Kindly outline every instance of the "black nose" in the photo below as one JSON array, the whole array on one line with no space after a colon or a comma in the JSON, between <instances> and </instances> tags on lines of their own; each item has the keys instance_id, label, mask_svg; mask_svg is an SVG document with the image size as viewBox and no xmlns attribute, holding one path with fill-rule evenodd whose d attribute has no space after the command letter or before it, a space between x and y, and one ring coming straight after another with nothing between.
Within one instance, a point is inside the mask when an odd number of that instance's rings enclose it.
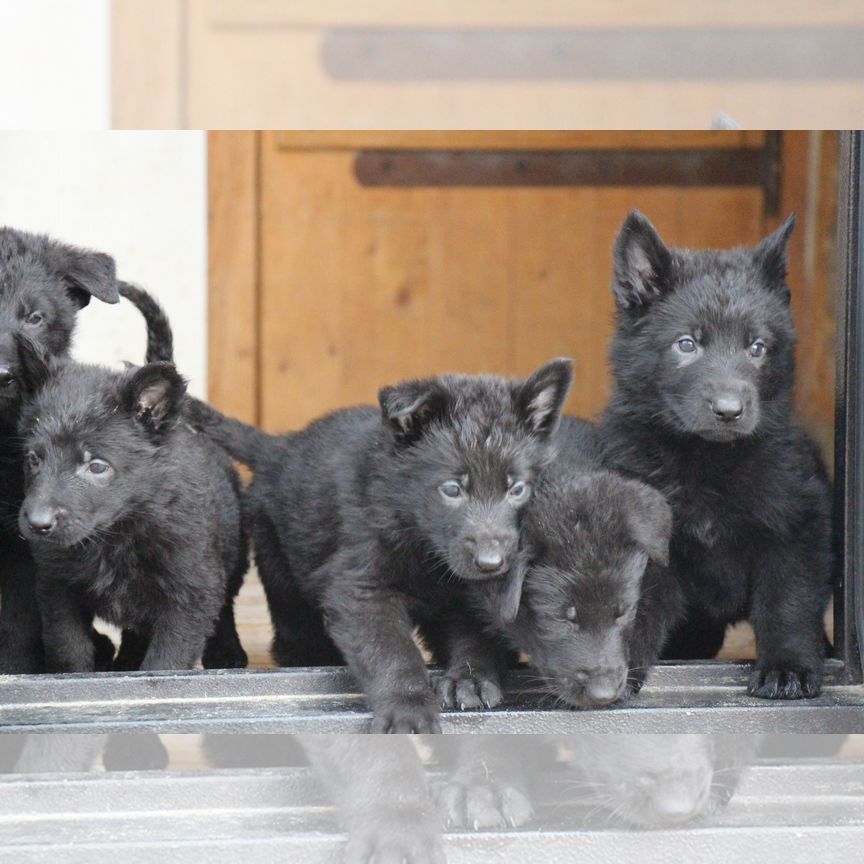
<instances>
[{"instance_id":1,"label":"black nose","mask_svg":"<svg viewBox=\"0 0 864 864\"><path fill-rule=\"evenodd\" d=\"M710 402L711 408L716 417L725 422L733 422L739 419L743 413L743 405L741 400L737 397L729 395L724 395L716 398Z\"/></svg>"},{"instance_id":2,"label":"black nose","mask_svg":"<svg viewBox=\"0 0 864 864\"><path fill-rule=\"evenodd\" d=\"M15 381L15 377L9 367L4 365L0 365L0 388L4 388L10 386Z\"/></svg>"},{"instance_id":3,"label":"black nose","mask_svg":"<svg viewBox=\"0 0 864 864\"><path fill-rule=\"evenodd\" d=\"M59 509L48 507L40 507L33 510L28 511L26 515L29 528L36 534L43 536L49 534L56 528L60 513Z\"/></svg>"}]
</instances>

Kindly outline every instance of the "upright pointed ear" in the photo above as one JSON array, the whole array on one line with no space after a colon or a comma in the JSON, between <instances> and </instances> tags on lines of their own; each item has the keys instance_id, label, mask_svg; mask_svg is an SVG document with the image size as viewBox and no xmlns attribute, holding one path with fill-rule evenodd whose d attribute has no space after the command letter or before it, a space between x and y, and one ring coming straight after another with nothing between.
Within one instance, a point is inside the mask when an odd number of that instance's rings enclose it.
<instances>
[{"instance_id":1,"label":"upright pointed ear","mask_svg":"<svg viewBox=\"0 0 864 864\"><path fill-rule=\"evenodd\" d=\"M669 549L673 526L673 515L670 507L662 493L644 483L628 480L625 481L630 502L626 509L628 526L635 543L644 550L653 562L666 566L669 560Z\"/></svg>"},{"instance_id":2,"label":"upright pointed ear","mask_svg":"<svg viewBox=\"0 0 864 864\"><path fill-rule=\"evenodd\" d=\"M173 364L165 362L149 363L136 370L123 385L121 392L121 406L150 433L159 433L173 427L180 419L186 391L186 383Z\"/></svg>"},{"instance_id":3,"label":"upright pointed ear","mask_svg":"<svg viewBox=\"0 0 864 864\"><path fill-rule=\"evenodd\" d=\"M379 392L379 401L383 419L399 446L409 446L418 440L430 423L444 415L450 404L450 396L446 389L436 379L426 379L404 382L392 387L384 387Z\"/></svg>"},{"instance_id":4,"label":"upright pointed ear","mask_svg":"<svg viewBox=\"0 0 864 864\"><path fill-rule=\"evenodd\" d=\"M64 281L70 294L81 309L88 304L91 296L107 303L118 303L119 299L115 260L107 254L78 248L51 241L46 253L53 269Z\"/></svg>"},{"instance_id":5,"label":"upright pointed ear","mask_svg":"<svg viewBox=\"0 0 864 864\"><path fill-rule=\"evenodd\" d=\"M44 386L50 375L50 359L37 346L32 340L20 333L15 333L15 337L20 366L19 373L24 390L27 394L32 395L39 391Z\"/></svg>"},{"instance_id":6,"label":"upright pointed ear","mask_svg":"<svg viewBox=\"0 0 864 864\"><path fill-rule=\"evenodd\" d=\"M785 283L788 263L788 242L796 223L796 216L793 212L774 232L760 242L754 251L754 259L760 267L772 286L778 287L784 290L788 302L789 292Z\"/></svg>"},{"instance_id":7,"label":"upright pointed ear","mask_svg":"<svg viewBox=\"0 0 864 864\"><path fill-rule=\"evenodd\" d=\"M490 612L494 621L497 625L508 625L514 622L518 614L526 572L528 564L527 556L524 552L520 552L508 573L500 577L488 581L484 587L488 592Z\"/></svg>"},{"instance_id":8,"label":"upright pointed ear","mask_svg":"<svg viewBox=\"0 0 864 864\"><path fill-rule=\"evenodd\" d=\"M623 224L616 239L613 254L614 266L613 293L619 307L624 309L644 307L665 292L668 287L671 264L671 254L650 221L639 210L632 210Z\"/></svg>"},{"instance_id":9,"label":"upright pointed ear","mask_svg":"<svg viewBox=\"0 0 864 864\"><path fill-rule=\"evenodd\" d=\"M522 383L517 385L514 394L516 411L520 419L531 432L542 438L547 438L555 432L559 424L561 413L573 381L573 361L567 358L558 358L543 366Z\"/></svg>"}]
</instances>

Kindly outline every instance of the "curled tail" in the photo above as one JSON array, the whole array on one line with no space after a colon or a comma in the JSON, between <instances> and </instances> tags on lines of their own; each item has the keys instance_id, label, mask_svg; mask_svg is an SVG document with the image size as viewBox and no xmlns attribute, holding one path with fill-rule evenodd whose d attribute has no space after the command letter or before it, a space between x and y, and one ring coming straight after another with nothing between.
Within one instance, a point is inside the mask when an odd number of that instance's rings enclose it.
<instances>
[{"instance_id":1,"label":"curled tail","mask_svg":"<svg viewBox=\"0 0 864 864\"><path fill-rule=\"evenodd\" d=\"M142 314L147 325L147 337L146 362L173 362L173 334L167 315L157 301L146 291L136 286L126 282L118 282L119 294L134 304Z\"/></svg>"},{"instance_id":2,"label":"curled tail","mask_svg":"<svg viewBox=\"0 0 864 864\"><path fill-rule=\"evenodd\" d=\"M235 419L226 417L207 404L193 397L188 397L184 411L184 419L188 425L224 449L231 457L255 470L263 463L274 450L277 440L261 430Z\"/></svg>"}]
</instances>

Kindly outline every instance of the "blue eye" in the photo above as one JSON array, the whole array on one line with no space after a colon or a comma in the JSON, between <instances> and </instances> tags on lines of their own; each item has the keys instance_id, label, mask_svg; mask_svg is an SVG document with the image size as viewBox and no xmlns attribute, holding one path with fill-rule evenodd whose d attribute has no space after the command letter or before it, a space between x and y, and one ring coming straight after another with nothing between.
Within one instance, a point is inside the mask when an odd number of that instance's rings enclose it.
<instances>
[{"instance_id":1,"label":"blue eye","mask_svg":"<svg viewBox=\"0 0 864 864\"><path fill-rule=\"evenodd\" d=\"M43 312L35 311L28 314L25 318L25 324L32 326L37 326L43 322L44 318Z\"/></svg>"},{"instance_id":2,"label":"blue eye","mask_svg":"<svg viewBox=\"0 0 864 864\"><path fill-rule=\"evenodd\" d=\"M99 459L93 459L87 464L87 469L91 474L102 475L108 472L111 467L107 462Z\"/></svg>"},{"instance_id":3,"label":"blue eye","mask_svg":"<svg viewBox=\"0 0 864 864\"><path fill-rule=\"evenodd\" d=\"M695 340L689 336L685 336L678 340L677 345L679 351L686 354L695 352L697 347Z\"/></svg>"},{"instance_id":4,"label":"blue eye","mask_svg":"<svg viewBox=\"0 0 864 864\"><path fill-rule=\"evenodd\" d=\"M447 481L439 487L441 494L450 499L458 499L462 494L462 489L459 483L455 481Z\"/></svg>"},{"instance_id":5,"label":"blue eye","mask_svg":"<svg viewBox=\"0 0 864 864\"><path fill-rule=\"evenodd\" d=\"M515 500L520 500L527 496L530 491L529 485L523 481L517 481L511 485L508 491L510 497Z\"/></svg>"}]
</instances>

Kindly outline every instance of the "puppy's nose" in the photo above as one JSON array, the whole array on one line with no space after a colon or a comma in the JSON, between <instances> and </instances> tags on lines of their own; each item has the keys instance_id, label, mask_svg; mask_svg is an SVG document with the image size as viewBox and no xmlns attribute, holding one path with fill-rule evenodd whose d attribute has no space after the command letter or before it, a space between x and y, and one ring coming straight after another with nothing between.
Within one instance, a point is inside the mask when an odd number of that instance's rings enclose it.
<instances>
[{"instance_id":1,"label":"puppy's nose","mask_svg":"<svg viewBox=\"0 0 864 864\"><path fill-rule=\"evenodd\" d=\"M601 706L610 704L616 701L619 696L619 688L612 679L607 678L605 679L593 680L589 682L586 688L586 695L593 704Z\"/></svg>"},{"instance_id":2,"label":"puppy's nose","mask_svg":"<svg viewBox=\"0 0 864 864\"><path fill-rule=\"evenodd\" d=\"M4 388L10 386L15 381L15 377L10 368L5 365L0 365L0 388Z\"/></svg>"},{"instance_id":3,"label":"puppy's nose","mask_svg":"<svg viewBox=\"0 0 864 864\"><path fill-rule=\"evenodd\" d=\"M482 549L478 551L475 557L475 563L478 569L485 572L491 572L496 571L503 566L504 560L502 553L497 549L491 548L489 549Z\"/></svg>"},{"instance_id":4,"label":"puppy's nose","mask_svg":"<svg viewBox=\"0 0 864 864\"><path fill-rule=\"evenodd\" d=\"M49 534L56 528L60 513L59 509L48 507L38 507L32 510L28 510L26 516L29 528L36 534L42 536Z\"/></svg>"},{"instance_id":5,"label":"puppy's nose","mask_svg":"<svg viewBox=\"0 0 864 864\"><path fill-rule=\"evenodd\" d=\"M740 398L732 395L720 395L710 402L711 408L716 417L725 422L733 422L738 420L743 413L743 404Z\"/></svg>"}]
</instances>

